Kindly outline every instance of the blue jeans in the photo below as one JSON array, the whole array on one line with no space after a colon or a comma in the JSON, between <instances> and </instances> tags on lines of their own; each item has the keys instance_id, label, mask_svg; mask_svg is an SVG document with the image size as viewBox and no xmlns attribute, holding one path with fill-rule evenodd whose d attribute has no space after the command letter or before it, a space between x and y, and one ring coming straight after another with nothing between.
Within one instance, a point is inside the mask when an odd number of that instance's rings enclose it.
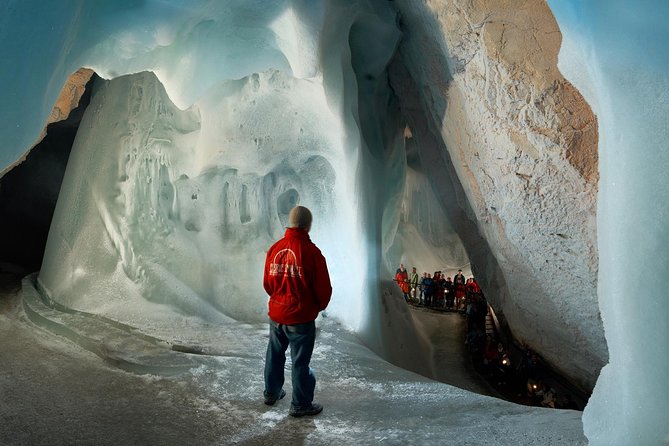
<instances>
[{"instance_id":1,"label":"blue jeans","mask_svg":"<svg viewBox=\"0 0 669 446\"><path fill-rule=\"evenodd\" d=\"M284 368L286 359L285 352L290 344L291 349L292 371L292 406L299 409L310 407L313 400L316 380L313 371L309 366L315 342L315 323L313 322L291 325L278 324L270 319L269 330L269 341L267 350L264 374L265 382L265 396L278 397L284 384Z\"/></svg>"}]
</instances>

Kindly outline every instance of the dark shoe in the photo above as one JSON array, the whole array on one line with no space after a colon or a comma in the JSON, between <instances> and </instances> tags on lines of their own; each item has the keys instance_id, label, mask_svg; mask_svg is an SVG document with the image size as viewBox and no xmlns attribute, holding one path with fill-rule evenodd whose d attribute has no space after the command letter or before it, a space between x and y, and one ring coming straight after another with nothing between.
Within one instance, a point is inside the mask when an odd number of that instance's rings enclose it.
<instances>
[{"instance_id":1,"label":"dark shoe","mask_svg":"<svg viewBox=\"0 0 669 446\"><path fill-rule=\"evenodd\" d=\"M272 406L273 405L279 400L285 397L286 393L285 390L281 389L279 397L270 396L266 394L264 396L264 404Z\"/></svg>"},{"instance_id":2,"label":"dark shoe","mask_svg":"<svg viewBox=\"0 0 669 446\"><path fill-rule=\"evenodd\" d=\"M288 414L294 417L313 416L319 414L323 409L323 405L313 403L309 406L301 408L297 408L292 405Z\"/></svg>"}]
</instances>

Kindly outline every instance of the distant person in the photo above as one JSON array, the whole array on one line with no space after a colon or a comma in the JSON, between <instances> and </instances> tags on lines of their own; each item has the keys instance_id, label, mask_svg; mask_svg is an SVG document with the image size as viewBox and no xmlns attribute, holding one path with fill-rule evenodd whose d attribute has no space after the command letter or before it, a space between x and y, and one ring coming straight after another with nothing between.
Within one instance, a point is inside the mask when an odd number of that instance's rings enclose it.
<instances>
[{"instance_id":1,"label":"distant person","mask_svg":"<svg viewBox=\"0 0 669 446\"><path fill-rule=\"evenodd\" d=\"M441 271L435 271L433 277L433 282L434 290L432 306L437 306L441 300L443 296L443 291L441 287L442 286L441 279Z\"/></svg>"},{"instance_id":2,"label":"distant person","mask_svg":"<svg viewBox=\"0 0 669 446\"><path fill-rule=\"evenodd\" d=\"M405 268L403 264L400 264L400 268L398 268L395 279L403 294L405 300L408 304L409 288L408 273Z\"/></svg>"},{"instance_id":3,"label":"distant person","mask_svg":"<svg viewBox=\"0 0 669 446\"><path fill-rule=\"evenodd\" d=\"M457 274L455 275L453 281L455 285L460 284L464 285L466 283L465 278L466 277L462 274L462 270L458 270Z\"/></svg>"},{"instance_id":4,"label":"distant person","mask_svg":"<svg viewBox=\"0 0 669 446\"><path fill-rule=\"evenodd\" d=\"M312 223L312 214L306 207L298 206L290 210L288 227L283 238L275 243L267 252L263 282L264 288L269 296L269 341L266 356L264 376L265 382L264 403L271 406L287 394L283 389L284 379L285 353L289 345L291 350L292 370L292 401L289 414L295 417L317 415L324 408L319 404L313 403L314 392L316 381L312 370L309 366L315 342L316 331L314 322L319 312L325 310L331 298L332 289L326 261L321 252L311 240L308 234Z\"/></svg>"},{"instance_id":5,"label":"distant person","mask_svg":"<svg viewBox=\"0 0 669 446\"><path fill-rule=\"evenodd\" d=\"M526 355L526 360L525 364L526 370L526 374L529 379L539 379L541 376L541 365L538 356L533 351L529 351Z\"/></svg>"},{"instance_id":6,"label":"distant person","mask_svg":"<svg viewBox=\"0 0 669 446\"><path fill-rule=\"evenodd\" d=\"M448 277L447 277L444 284L445 292L446 306L447 308L452 309L454 305L454 295L453 282L450 276Z\"/></svg>"},{"instance_id":7,"label":"distant person","mask_svg":"<svg viewBox=\"0 0 669 446\"><path fill-rule=\"evenodd\" d=\"M497 357L495 361L494 373L497 380L497 384L500 385L504 384L504 385L508 384L511 374L511 364L507 352L506 352L502 343L498 341L497 348Z\"/></svg>"},{"instance_id":8,"label":"distant person","mask_svg":"<svg viewBox=\"0 0 669 446\"><path fill-rule=\"evenodd\" d=\"M423 272L421 280L419 286L420 290L420 294L419 303L421 304L425 304L425 298L427 287L427 282L426 282L428 274L427 272Z\"/></svg>"},{"instance_id":9,"label":"distant person","mask_svg":"<svg viewBox=\"0 0 669 446\"><path fill-rule=\"evenodd\" d=\"M412 300L416 300L417 296L419 277L417 272L416 267L413 267L411 272L409 275L409 283L411 288Z\"/></svg>"},{"instance_id":10,"label":"distant person","mask_svg":"<svg viewBox=\"0 0 669 446\"><path fill-rule=\"evenodd\" d=\"M439 277L437 289L438 300L437 304L441 307L443 308L445 306L446 290L446 281L445 274L443 274L440 270L439 273Z\"/></svg>"},{"instance_id":11,"label":"distant person","mask_svg":"<svg viewBox=\"0 0 669 446\"><path fill-rule=\"evenodd\" d=\"M467 345L469 352L474 354L478 354L482 348L481 343L482 332L476 324L474 324L469 328L465 337L465 344Z\"/></svg>"},{"instance_id":12,"label":"distant person","mask_svg":"<svg viewBox=\"0 0 669 446\"><path fill-rule=\"evenodd\" d=\"M474 277L469 277L471 278L467 279L467 283L465 284L466 294L468 298L480 295L482 292L480 287L476 281Z\"/></svg>"},{"instance_id":13,"label":"distant person","mask_svg":"<svg viewBox=\"0 0 669 446\"><path fill-rule=\"evenodd\" d=\"M465 313L467 320L468 324L472 323L474 318L476 306L475 305L475 295L472 290L472 285L473 281L470 277L466 282L465 287L466 294L465 301Z\"/></svg>"},{"instance_id":14,"label":"distant person","mask_svg":"<svg viewBox=\"0 0 669 446\"><path fill-rule=\"evenodd\" d=\"M434 287L434 283L433 279L429 273L428 273L426 278L425 279L425 306L432 306L433 304Z\"/></svg>"},{"instance_id":15,"label":"distant person","mask_svg":"<svg viewBox=\"0 0 669 446\"><path fill-rule=\"evenodd\" d=\"M473 278L469 277L471 278L466 279L465 288L465 293L467 298L469 298L472 293L473 282Z\"/></svg>"},{"instance_id":16,"label":"distant person","mask_svg":"<svg viewBox=\"0 0 669 446\"><path fill-rule=\"evenodd\" d=\"M454 292L455 296L456 308L460 308L464 305L465 291L465 278L463 274L462 275L462 270L458 270L458 273L454 277L453 281L454 285Z\"/></svg>"},{"instance_id":17,"label":"distant person","mask_svg":"<svg viewBox=\"0 0 669 446\"><path fill-rule=\"evenodd\" d=\"M545 407L555 408L556 404L557 394L556 390L553 388L549 388L549 389L545 391L541 404L544 408Z\"/></svg>"},{"instance_id":18,"label":"distant person","mask_svg":"<svg viewBox=\"0 0 669 446\"><path fill-rule=\"evenodd\" d=\"M491 334L486 335L484 351L483 360L483 364L487 365L495 363L498 357L497 344Z\"/></svg>"}]
</instances>

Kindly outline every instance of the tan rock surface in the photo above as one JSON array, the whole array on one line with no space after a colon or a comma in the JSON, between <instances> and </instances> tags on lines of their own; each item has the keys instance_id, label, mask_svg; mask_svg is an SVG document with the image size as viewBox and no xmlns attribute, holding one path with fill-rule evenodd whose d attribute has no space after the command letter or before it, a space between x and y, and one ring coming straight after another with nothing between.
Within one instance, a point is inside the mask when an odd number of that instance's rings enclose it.
<instances>
[{"instance_id":1,"label":"tan rock surface","mask_svg":"<svg viewBox=\"0 0 669 446\"><path fill-rule=\"evenodd\" d=\"M70 76L64 86L52 110L45 127L49 124L67 119L71 111L79 105L79 101L85 90L86 85L93 75L94 71L87 68L81 68Z\"/></svg>"},{"instance_id":2,"label":"tan rock surface","mask_svg":"<svg viewBox=\"0 0 669 446\"><path fill-rule=\"evenodd\" d=\"M502 311L514 335L527 343L584 388L591 389L608 354L597 302L596 283L598 259L596 243L597 143L597 121L590 108L575 88L564 79L556 67L561 34L547 5L542 0L479 0L463 1L425 0L416 2L398 2L406 39L399 50L435 132L441 137L462 187L479 231L486 240L503 276L496 278L494 269L474 265L493 304Z\"/></svg>"},{"instance_id":3,"label":"tan rock surface","mask_svg":"<svg viewBox=\"0 0 669 446\"><path fill-rule=\"evenodd\" d=\"M11 165L5 168L0 177L17 165L22 163L33 148L43 140L47 133L47 129L48 125L56 122L62 121L67 119L71 111L77 107L87 85L94 73L93 69L81 68L70 76L63 87L57 100L53 107L49 117L44 125L43 129L39 136L33 145L21 158Z\"/></svg>"}]
</instances>

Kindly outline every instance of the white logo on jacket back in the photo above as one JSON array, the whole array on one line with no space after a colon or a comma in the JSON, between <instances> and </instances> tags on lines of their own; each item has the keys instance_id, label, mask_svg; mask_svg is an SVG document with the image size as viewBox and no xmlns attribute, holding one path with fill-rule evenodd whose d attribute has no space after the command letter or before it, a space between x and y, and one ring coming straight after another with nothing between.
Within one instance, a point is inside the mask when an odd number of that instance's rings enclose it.
<instances>
[{"instance_id":1,"label":"white logo on jacket back","mask_svg":"<svg viewBox=\"0 0 669 446\"><path fill-rule=\"evenodd\" d=\"M273 276L285 275L293 277L302 277L302 267L297 264L297 259L295 253L290 249L285 249L278 251L275 255L273 261L269 266L269 274Z\"/></svg>"}]
</instances>

